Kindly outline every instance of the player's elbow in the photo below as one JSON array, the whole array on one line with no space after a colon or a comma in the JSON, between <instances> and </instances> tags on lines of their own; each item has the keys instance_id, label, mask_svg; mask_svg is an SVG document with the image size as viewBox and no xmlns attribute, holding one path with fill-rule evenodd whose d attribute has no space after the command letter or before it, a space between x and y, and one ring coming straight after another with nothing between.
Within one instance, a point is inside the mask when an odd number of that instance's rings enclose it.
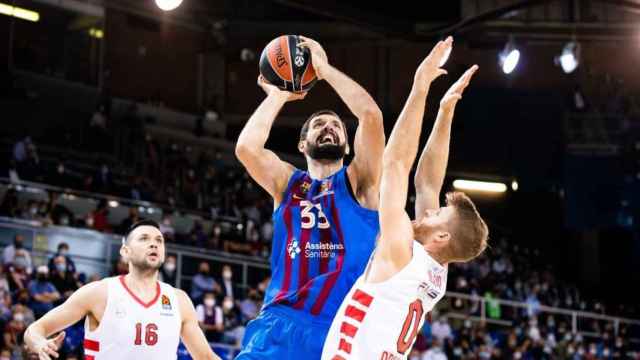
<instances>
[{"instance_id":1,"label":"player's elbow","mask_svg":"<svg viewBox=\"0 0 640 360\"><path fill-rule=\"evenodd\" d=\"M382 125L383 123L383 116L382 112L379 107L374 104L375 105L367 106L365 109L362 115L362 120L372 123Z\"/></svg>"},{"instance_id":2,"label":"player's elbow","mask_svg":"<svg viewBox=\"0 0 640 360\"><path fill-rule=\"evenodd\" d=\"M249 144L244 141L239 140L236 145L235 148L235 155L238 160L242 163L244 163L249 159L254 156L255 156L255 149Z\"/></svg>"}]
</instances>

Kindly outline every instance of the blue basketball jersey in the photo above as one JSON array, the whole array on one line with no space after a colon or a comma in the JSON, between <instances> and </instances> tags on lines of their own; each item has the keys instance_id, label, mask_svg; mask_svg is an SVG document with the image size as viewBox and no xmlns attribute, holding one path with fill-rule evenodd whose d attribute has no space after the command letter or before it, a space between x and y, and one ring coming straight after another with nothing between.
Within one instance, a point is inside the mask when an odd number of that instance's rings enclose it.
<instances>
[{"instance_id":1,"label":"blue basketball jersey","mask_svg":"<svg viewBox=\"0 0 640 360\"><path fill-rule=\"evenodd\" d=\"M318 323L325 323L329 326L344 297L364 270L375 244L375 240L379 230L378 212L360 206L351 193L346 167L343 167L340 171L326 178L314 181L306 171L296 170L291 177L281 203L273 214L274 230L271 261L272 279L265 296L264 309L276 306L296 316L304 317Z\"/></svg>"}]
</instances>

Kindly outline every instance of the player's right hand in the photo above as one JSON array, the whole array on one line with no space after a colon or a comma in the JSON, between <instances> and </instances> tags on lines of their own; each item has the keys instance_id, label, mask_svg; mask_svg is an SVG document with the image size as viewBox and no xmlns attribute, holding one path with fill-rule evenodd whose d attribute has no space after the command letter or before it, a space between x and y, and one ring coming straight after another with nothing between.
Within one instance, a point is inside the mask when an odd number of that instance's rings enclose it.
<instances>
[{"instance_id":1,"label":"player's right hand","mask_svg":"<svg viewBox=\"0 0 640 360\"><path fill-rule=\"evenodd\" d=\"M414 79L414 84L421 86L427 86L435 79L442 75L447 74L447 71L441 68L442 65L445 59L448 55L452 47L453 40L451 36L444 40L437 43L426 58L422 61L417 70Z\"/></svg>"},{"instance_id":2,"label":"player's right hand","mask_svg":"<svg viewBox=\"0 0 640 360\"><path fill-rule=\"evenodd\" d=\"M258 78L257 83L265 92L269 96L279 96L284 98L287 102L292 101L301 100L306 96L307 92L299 93L295 93L283 90L282 90L268 82L261 74Z\"/></svg>"},{"instance_id":3,"label":"player's right hand","mask_svg":"<svg viewBox=\"0 0 640 360\"><path fill-rule=\"evenodd\" d=\"M58 351L60 347L61 347L65 337L65 332L63 331L58 334L55 338L44 340L38 347L36 352L38 356L39 360L46 360L57 359L59 356Z\"/></svg>"}]
</instances>

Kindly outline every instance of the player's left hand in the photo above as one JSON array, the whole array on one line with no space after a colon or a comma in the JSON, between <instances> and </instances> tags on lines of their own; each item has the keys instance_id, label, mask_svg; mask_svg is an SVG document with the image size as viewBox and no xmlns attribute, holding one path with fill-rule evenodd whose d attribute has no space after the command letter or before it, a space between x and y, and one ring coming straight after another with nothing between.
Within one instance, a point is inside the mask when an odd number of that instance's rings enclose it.
<instances>
[{"instance_id":1,"label":"player's left hand","mask_svg":"<svg viewBox=\"0 0 640 360\"><path fill-rule=\"evenodd\" d=\"M427 86L434 80L442 75L447 74L447 71L441 68L441 67L452 49L453 40L451 35L444 40L438 42L434 47L429 54L421 63L416 71L414 78L414 84L420 86Z\"/></svg>"},{"instance_id":2,"label":"player's left hand","mask_svg":"<svg viewBox=\"0 0 640 360\"><path fill-rule=\"evenodd\" d=\"M479 69L478 65L473 65L450 87L443 97L440 102L440 109L444 111L451 111L462 97L462 94L466 88L469 84L471 79L475 73Z\"/></svg>"},{"instance_id":3,"label":"player's left hand","mask_svg":"<svg viewBox=\"0 0 640 360\"><path fill-rule=\"evenodd\" d=\"M323 79L323 75L324 71L328 68L329 64L327 55L325 51L321 45L316 41L312 39L300 35L299 37L302 41L298 43L298 47L308 48L311 54L311 62L316 74L316 76L319 80Z\"/></svg>"},{"instance_id":4,"label":"player's left hand","mask_svg":"<svg viewBox=\"0 0 640 360\"><path fill-rule=\"evenodd\" d=\"M58 351L62 345L65 337L65 332L61 332L54 338L48 339L41 344L43 345L38 346L37 353L39 360L50 360L53 358L57 359L59 356Z\"/></svg>"}]
</instances>

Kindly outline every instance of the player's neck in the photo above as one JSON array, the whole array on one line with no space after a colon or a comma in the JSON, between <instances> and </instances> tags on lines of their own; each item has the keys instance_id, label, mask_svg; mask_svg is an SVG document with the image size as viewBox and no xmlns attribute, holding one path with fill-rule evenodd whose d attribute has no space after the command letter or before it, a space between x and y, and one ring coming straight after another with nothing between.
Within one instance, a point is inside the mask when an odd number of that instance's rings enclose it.
<instances>
[{"instance_id":1,"label":"player's neck","mask_svg":"<svg viewBox=\"0 0 640 360\"><path fill-rule=\"evenodd\" d=\"M158 271L148 272L141 272L136 270L132 268L129 272L125 277L125 281L127 285L135 289L146 290L155 290L157 286L158 275Z\"/></svg>"},{"instance_id":2,"label":"player's neck","mask_svg":"<svg viewBox=\"0 0 640 360\"><path fill-rule=\"evenodd\" d=\"M318 160L307 157L307 170L310 175L312 179L316 180L325 178L334 174L340 170L343 166L343 160Z\"/></svg>"}]
</instances>

